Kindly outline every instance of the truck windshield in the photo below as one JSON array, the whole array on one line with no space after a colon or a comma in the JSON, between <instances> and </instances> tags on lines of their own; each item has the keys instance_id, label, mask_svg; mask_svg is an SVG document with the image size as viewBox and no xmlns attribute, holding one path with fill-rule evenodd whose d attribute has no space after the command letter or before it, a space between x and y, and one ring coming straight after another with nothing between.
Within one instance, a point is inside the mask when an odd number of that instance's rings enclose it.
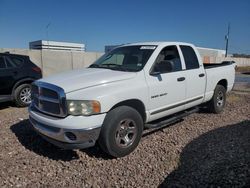
<instances>
[{"instance_id":1,"label":"truck windshield","mask_svg":"<svg viewBox=\"0 0 250 188\"><path fill-rule=\"evenodd\" d=\"M105 54L100 58L93 64L88 67L90 68L103 68L121 71L124 71L137 72L143 69L143 68L157 46L149 45L136 45L134 46L129 46L119 47L106 54Z\"/></svg>"}]
</instances>

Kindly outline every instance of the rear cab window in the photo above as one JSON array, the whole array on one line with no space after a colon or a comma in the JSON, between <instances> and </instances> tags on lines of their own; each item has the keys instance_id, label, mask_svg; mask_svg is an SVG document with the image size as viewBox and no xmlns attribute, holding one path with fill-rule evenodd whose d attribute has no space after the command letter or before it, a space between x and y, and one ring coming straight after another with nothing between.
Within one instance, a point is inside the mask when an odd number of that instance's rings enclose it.
<instances>
[{"instance_id":1,"label":"rear cab window","mask_svg":"<svg viewBox=\"0 0 250 188\"><path fill-rule=\"evenodd\" d=\"M197 56L194 50L191 46L181 45L180 46L181 50L183 55L186 67L187 70L194 69L198 69L200 66Z\"/></svg>"}]
</instances>

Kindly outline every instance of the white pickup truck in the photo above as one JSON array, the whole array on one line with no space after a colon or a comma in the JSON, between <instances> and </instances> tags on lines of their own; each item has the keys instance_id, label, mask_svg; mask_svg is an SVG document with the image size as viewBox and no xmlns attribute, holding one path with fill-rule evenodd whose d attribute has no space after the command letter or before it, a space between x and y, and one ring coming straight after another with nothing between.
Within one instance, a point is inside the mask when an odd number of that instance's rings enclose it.
<instances>
[{"instance_id":1,"label":"white pickup truck","mask_svg":"<svg viewBox=\"0 0 250 188\"><path fill-rule=\"evenodd\" d=\"M235 65L229 62L203 65L201 58L195 46L191 44L176 42L148 42L123 45L104 55L93 64L86 68L63 73L35 81L32 87L32 103L29 108L30 121L37 132L48 141L57 146L67 149L85 148L94 146L97 140L103 150L114 157L121 157L127 155L137 147L145 128L160 128L194 111L202 104L211 112L218 113L222 111L226 101L226 93L232 89L235 77Z\"/></svg>"}]
</instances>

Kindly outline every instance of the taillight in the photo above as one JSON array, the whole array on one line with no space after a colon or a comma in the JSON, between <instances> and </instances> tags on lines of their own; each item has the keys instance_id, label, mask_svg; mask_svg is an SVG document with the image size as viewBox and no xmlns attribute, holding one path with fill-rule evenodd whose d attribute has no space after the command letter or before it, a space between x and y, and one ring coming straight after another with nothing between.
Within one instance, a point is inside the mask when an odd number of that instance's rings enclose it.
<instances>
[{"instance_id":1,"label":"taillight","mask_svg":"<svg viewBox=\"0 0 250 188\"><path fill-rule=\"evenodd\" d=\"M41 69L38 67L32 67L32 71L33 70L36 72L41 73Z\"/></svg>"}]
</instances>

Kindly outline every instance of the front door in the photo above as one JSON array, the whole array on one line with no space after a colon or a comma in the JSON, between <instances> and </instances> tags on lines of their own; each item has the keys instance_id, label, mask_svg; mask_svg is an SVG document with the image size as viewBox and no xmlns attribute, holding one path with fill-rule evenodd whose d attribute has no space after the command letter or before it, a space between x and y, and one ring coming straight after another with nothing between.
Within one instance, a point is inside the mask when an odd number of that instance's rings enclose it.
<instances>
[{"instance_id":1,"label":"front door","mask_svg":"<svg viewBox=\"0 0 250 188\"><path fill-rule=\"evenodd\" d=\"M146 75L146 80L148 85L149 97L149 103L150 121L154 120L159 118L179 111L184 110L184 103L186 92L186 88L185 71L182 71L183 64L180 59L179 52L177 46L168 46L163 48L156 59L155 63L151 69L151 74Z\"/></svg>"},{"instance_id":2,"label":"front door","mask_svg":"<svg viewBox=\"0 0 250 188\"><path fill-rule=\"evenodd\" d=\"M12 67L9 67L6 62L4 56L0 56L0 95L11 95L12 89L13 86L16 78L16 76L18 73L17 69Z\"/></svg>"}]
</instances>

